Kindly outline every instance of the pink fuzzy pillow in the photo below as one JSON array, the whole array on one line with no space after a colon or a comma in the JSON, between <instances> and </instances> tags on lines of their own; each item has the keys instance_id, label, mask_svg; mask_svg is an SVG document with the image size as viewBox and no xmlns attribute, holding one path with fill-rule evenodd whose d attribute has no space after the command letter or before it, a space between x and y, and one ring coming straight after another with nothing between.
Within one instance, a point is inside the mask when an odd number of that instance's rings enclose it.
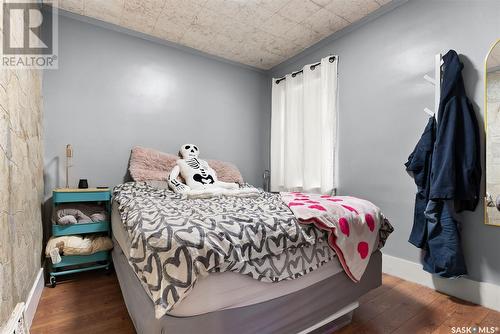
<instances>
[{"instance_id":1,"label":"pink fuzzy pillow","mask_svg":"<svg viewBox=\"0 0 500 334\"><path fill-rule=\"evenodd\" d=\"M176 164L176 160L180 158L176 155L161 152L153 149L140 147L134 147L131 152L129 167L130 174L133 180L138 182L145 181L166 181L171 171ZM243 183L243 179L240 172L236 166L230 163L216 160L206 160L215 171L219 180L226 182Z\"/></svg>"},{"instance_id":2,"label":"pink fuzzy pillow","mask_svg":"<svg viewBox=\"0 0 500 334\"><path fill-rule=\"evenodd\" d=\"M159 180L166 181L170 172L176 164L177 156L175 155L164 153L153 149L140 147L134 147L131 152L129 167L130 174L133 180L138 182L152 180Z\"/></svg>"},{"instance_id":3,"label":"pink fuzzy pillow","mask_svg":"<svg viewBox=\"0 0 500 334\"><path fill-rule=\"evenodd\" d=\"M241 185L243 184L243 178L238 168L234 164L227 162L217 160L213 160L209 159L207 161L209 165L216 173L219 180L220 181L232 183L237 183Z\"/></svg>"}]
</instances>

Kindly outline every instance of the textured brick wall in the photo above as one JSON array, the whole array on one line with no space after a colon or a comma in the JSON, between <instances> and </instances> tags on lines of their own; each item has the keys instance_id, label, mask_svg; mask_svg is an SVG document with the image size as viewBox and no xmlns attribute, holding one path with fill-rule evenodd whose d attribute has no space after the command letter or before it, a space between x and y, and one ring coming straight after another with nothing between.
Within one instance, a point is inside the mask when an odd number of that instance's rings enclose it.
<instances>
[{"instance_id":1,"label":"textured brick wall","mask_svg":"<svg viewBox=\"0 0 500 334\"><path fill-rule=\"evenodd\" d=\"M10 70L0 69L0 327L7 320L18 301L25 301L38 272L41 266L40 259L42 240L41 209L43 186L43 180L41 98L41 84L42 72L38 70Z\"/></svg>"}]
</instances>

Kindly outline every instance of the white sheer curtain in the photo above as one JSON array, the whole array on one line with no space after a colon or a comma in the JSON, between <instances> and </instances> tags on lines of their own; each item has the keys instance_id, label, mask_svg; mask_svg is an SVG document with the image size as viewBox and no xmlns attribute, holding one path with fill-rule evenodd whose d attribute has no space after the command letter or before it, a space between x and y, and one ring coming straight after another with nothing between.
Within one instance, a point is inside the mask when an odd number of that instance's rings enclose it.
<instances>
[{"instance_id":1,"label":"white sheer curtain","mask_svg":"<svg viewBox=\"0 0 500 334\"><path fill-rule=\"evenodd\" d=\"M330 193L337 187L336 176L337 116L337 93L338 87L337 72L338 56L322 58L320 65L313 67L309 64L303 67L303 73L295 75L291 74L286 75L286 79L276 83L277 79L273 79L272 86L271 156L271 191L304 191L324 193Z\"/></svg>"}]
</instances>

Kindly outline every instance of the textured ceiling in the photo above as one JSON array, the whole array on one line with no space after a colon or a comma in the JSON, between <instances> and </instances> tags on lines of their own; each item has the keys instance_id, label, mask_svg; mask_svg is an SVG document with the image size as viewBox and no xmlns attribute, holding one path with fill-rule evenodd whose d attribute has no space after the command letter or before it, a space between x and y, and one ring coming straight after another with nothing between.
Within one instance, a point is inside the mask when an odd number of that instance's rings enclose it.
<instances>
[{"instance_id":1,"label":"textured ceiling","mask_svg":"<svg viewBox=\"0 0 500 334\"><path fill-rule=\"evenodd\" d=\"M280 63L335 32L364 17L391 0L141 0L59 0L59 8L82 15L91 17L196 49L237 62L264 69L268 69Z\"/></svg>"},{"instance_id":2,"label":"textured ceiling","mask_svg":"<svg viewBox=\"0 0 500 334\"><path fill-rule=\"evenodd\" d=\"M488 69L500 67L500 42L498 42L494 48L493 48L488 56L487 63L487 67Z\"/></svg>"}]
</instances>

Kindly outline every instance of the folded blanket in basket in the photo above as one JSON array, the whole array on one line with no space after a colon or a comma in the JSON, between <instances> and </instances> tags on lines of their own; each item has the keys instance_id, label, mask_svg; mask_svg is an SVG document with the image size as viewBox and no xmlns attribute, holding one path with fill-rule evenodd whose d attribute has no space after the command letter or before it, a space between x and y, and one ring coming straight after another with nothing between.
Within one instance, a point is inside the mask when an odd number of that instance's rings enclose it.
<instances>
[{"instance_id":1,"label":"folded blanket in basket","mask_svg":"<svg viewBox=\"0 0 500 334\"><path fill-rule=\"evenodd\" d=\"M55 218L55 223L60 225L79 224L91 223L96 222L103 221L107 220L107 215L102 206L97 205L81 204L66 204L58 207Z\"/></svg>"},{"instance_id":2,"label":"folded blanket in basket","mask_svg":"<svg viewBox=\"0 0 500 334\"><path fill-rule=\"evenodd\" d=\"M48 242L46 248L46 256L50 257L51 250L58 248L60 253L66 256L71 255L90 255L102 251L106 251L113 248L113 242L108 236L90 235L88 236L71 236L51 237Z\"/></svg>"}]
</instances>

